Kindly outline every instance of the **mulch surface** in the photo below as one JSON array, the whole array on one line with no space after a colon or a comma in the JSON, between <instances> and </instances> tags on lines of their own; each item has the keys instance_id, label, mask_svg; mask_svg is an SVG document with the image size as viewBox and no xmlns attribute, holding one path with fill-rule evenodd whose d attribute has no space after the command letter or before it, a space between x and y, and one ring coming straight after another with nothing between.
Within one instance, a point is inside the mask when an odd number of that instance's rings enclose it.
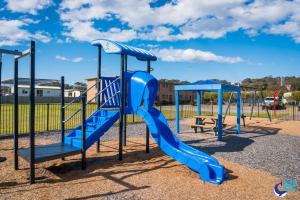
<instances>
[{"instance_id":1,"label":"mulch surface","mask_svg":"<svg viewBox=\"0 0 300 200\"><path fill-rule=\"evenodd\" d=\"M149 155L145 153L145 139L138 137L128 138L128 143L124 150L123 161L118 161L117 151L118 141L106 141L101 144L101 153L96 153L95 147L91 148L87 154L88 159L86 170L81 170L80 156L67 157L65 162L59 159L35 165L36 169L37 183L33 185L28 184L28 163L20 159L20 170L16 171L13 168L13 157L12 140L0 140L0 155L7 157L7 161L0 163L0 199L116 199L232 199L277 199L273 191L273 186L281 180L264 171L254 170L244 166L219 158L219 160L226 168L229 174L229 178L221 185L217 186L209 183L204 183L198 178L198 174L163 154L156 145L152 141ZM284 199L296 199L300 197L300 192L289 192ZM54 143L52 140L41 139L36 142L42 144ZM24 146L28 145L28 141L22 138L19 146Z\"/></svg>"}]
</instances>

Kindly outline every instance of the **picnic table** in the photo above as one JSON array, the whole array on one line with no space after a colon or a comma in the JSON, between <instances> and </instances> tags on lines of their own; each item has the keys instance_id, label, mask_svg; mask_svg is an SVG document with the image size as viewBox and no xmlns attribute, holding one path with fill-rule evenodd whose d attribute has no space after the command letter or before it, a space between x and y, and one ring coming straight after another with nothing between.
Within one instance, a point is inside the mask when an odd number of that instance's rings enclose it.
<instances>
[{"instance_id":1,"label":"picnic table","mask_svg":"<svg viewBox=\"0 0 300 200\"><path fill-rule=\"evenodd\" d=\"M214 116L206 115L197 115L192 117L195 119L195 124L191 125L191 128L194 128L195 133L197 133L197 128L200 128L201 132L204 132L204 128L209 128L213 130L215 134L216 135L217 135L218 125L218 118ZM223 124L223 128L224 127L227 125Z\"/></svg>"}]
</instances>

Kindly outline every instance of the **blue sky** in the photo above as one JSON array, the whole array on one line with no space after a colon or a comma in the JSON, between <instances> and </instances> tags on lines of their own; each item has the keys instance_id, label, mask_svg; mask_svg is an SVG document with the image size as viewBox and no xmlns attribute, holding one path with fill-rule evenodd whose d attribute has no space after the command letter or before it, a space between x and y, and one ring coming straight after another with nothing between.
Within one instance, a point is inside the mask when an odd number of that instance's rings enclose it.
<instances>
[{"instance_id":1,"label":"blue sky","mask_svg":"<svg viewBox=\"0 0 300 200\"><path fill-rule=\"evenodd\" d=\"M90 45L90 41L100 38L115 40L150 50L158 56L159 60L153 64L154 69L153 74L158 78L176 79L192 81L216 78L237 82L247 77L280 76L300 76L300 0L273 0L246 1L242 0L205 0L201 1L183 0L164 1L158 0L126 0L104 0L100 1L90 0L65 0L61 1L41 0L1 0L0 5L0 48L19 49L26 49L31 39L37 40L37 78L57 78L63 75L70 84L96 75L97 57L96 48ZM119 56L113 55L103 55L103 76L116 76L119 71ZM12 78L12 58L4 55L3 78ZM145 69L146 63L136 61L134 58L129 58L129 69ZM25 77L29 75L26 66L29 60L25 59L20 63L20 76Z\"/></svg>"}]
</instances>

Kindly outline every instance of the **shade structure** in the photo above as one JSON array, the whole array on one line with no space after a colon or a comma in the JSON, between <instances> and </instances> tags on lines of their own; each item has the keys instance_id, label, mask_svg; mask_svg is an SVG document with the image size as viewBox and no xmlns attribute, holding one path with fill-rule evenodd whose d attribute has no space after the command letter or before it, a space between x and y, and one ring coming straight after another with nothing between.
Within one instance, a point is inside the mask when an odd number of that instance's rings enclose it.
<instances>
[{"instance_id":1,"label":"shade structure","mask_svg":"<svg viewBox=\"0 0 300 200\"><path fill-rule=\"evenodd\" d=\"M105 39L98 39L93 41L92 40L92 45L99 46L101 46L105 52L105 53L112 54L118 54L129 55L135 57L139 60L146 61L144 60L155 61L157 60L157 57L155 55L148 51L143 49L131 46L118 42Z\"/></svg>"},{"instance_id":2,"label":"shade structure","mask_svg":"<svg viewBox=\"0 0 300 200\"><path fill-rule=\"evenodd\" d=\"M190 84L178 85L175 86L175 91L176 113L176 132L180 134L179 113L179 99L180 91L193 91L197 92L197 114L200 115L201 113L201 96L202 92L217 92L218 94L218 131L217 129L218 135L218 140L222 141L223 123L222 109L223 101L223 92L236 92L237 94L237 124L236 129L238 135L240 132L240 105L241 89L240 87L236 85L226 84L224 83L211 80L205 80L203 81L198 81Z\"/></svg>"}]
</instances>

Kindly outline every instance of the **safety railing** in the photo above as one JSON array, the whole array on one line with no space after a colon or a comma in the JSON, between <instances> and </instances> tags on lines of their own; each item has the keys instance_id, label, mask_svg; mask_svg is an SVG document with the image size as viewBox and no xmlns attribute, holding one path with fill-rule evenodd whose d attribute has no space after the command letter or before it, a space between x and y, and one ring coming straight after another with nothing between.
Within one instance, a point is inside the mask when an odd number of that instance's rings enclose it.
<instances>
[{"instance_id":1,"label":"safety railing","mask_svg":"<svg viewBox=\"0 0 300 200\"><path fill-rule=\"evenodd\" d=\"M86 95L88 91L89 91L97 85L100 81L101 80L96 80L96 83L89 87L89 88L82 92L80 96L74 98L74 99L64 106L62 107L65 109L74 103L80 101L80 100L82 96L82 95Z\"/></svg>"},{"instance_id":2,"label":"safety railing","mask_svg":"<svg viewBox=\"0 0 300 200\"><path fill-rule=\"evenodd\" d=\"M116 101L114 100L120 101L120 98L118 97L115 99L116 96L119 95L120 91L118 87L117 89L115 83L121 79L118 77L108 84L106 84L106 87L101 90L94 95L91 99L84 104L86 104L85 106L94 101L97 97L100 98L101 94L107 90L108 91L109 89L109 96L105 98L104 97L104 101L97 109L97 110L104 107L105 105L110 103L112 101ZM76 100L82 99L83 96L86 96L87 92L97 85L98 83L97 81L96 83L83 92L79 97L77 97L69 103L64 106L62 106L62 110L63 108L64 110L69 107L76 102ZM76 115L82 111L82 108L80 108L78 109L66 119L64 119L63 118L62 123L66 123L76 116ZM114 90L111 89L111 87L114 87Z\"/></svg>"}]
</instances>

